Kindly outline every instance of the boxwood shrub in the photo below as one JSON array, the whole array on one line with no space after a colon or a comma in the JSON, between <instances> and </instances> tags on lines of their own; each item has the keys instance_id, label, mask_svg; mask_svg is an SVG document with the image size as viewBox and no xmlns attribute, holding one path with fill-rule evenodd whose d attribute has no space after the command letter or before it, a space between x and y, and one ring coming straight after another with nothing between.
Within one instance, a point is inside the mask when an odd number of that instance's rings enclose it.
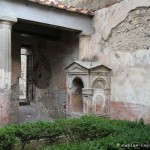
<instances>
[{"instance_id":1,"label":"boxwood shrub","mask_svg":"<svg viewBox=\"0 0 150 150\"><path fill-rule=\"evenodd\" d=\"M13 150L16 145L22 149L24 149L25 145L34 141L43 140L49 142L49 147L43 148L43 150L97 150L104 149L102 150L111 149L124 149L123 145L126 146L126 144L139 144L150 143L150 126L144 124L143 120L137 122L133 122L118 120L114 120L92 116L84 116L80 118L68 119L60 119L52 122L38 121L34 123L27 123L19 125L8 125L0 128L0 150Z\"/></svg>"}]
</instances>

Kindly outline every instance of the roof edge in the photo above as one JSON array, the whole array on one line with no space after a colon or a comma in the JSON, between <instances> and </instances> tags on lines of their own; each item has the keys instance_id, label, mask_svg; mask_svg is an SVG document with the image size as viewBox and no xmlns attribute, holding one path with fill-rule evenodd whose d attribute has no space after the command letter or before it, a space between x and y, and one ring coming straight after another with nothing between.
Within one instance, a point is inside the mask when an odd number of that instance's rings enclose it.
<instances>
[{"instance_id":1,"label":"roof edge","mask_svg":"<svg viewBox=\"0 0 150 150\"><path fill-rule=\"evenodd\" d=\"M75 7L71 5L72 6L68 6L60 2L57 3L51 0L26 0L28 1L36 3L47 6L52 7L58 9L64 10L70 12L81 14L89 16L91 16L91 17L95 15L94 11L91 11Z\"/></svg>"}]
</instances>

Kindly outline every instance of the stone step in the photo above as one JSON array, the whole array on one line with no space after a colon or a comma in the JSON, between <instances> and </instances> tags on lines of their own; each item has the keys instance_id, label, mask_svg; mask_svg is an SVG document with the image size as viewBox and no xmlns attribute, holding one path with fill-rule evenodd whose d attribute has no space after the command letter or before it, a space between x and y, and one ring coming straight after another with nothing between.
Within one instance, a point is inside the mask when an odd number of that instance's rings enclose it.
<instances>
[{"instance_id":1,"label":"stone step","mask_svg":"<svg viewBox=\"0 0 150 150\"><path fill-rule=\"evenodd\" d=\"M30 101L27 99L19 99L19 104L20 106L25 105L30 105Z\"/></svg>"}]
</instances>

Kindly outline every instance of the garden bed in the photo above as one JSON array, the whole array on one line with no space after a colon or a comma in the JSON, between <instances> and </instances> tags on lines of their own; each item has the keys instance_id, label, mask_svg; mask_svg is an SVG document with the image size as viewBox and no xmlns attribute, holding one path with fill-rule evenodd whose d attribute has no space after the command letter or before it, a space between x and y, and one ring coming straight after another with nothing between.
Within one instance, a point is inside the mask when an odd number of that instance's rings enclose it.
<instances>
[{"instance_id":1,"label":"garden bed","mask_svg":"<svg viewBox=\"0 0 150 150\"><path fill-rule=\"evenodd\" d=\"M146 125L142 119L138 122L133 122L118 120L111 120L107 118L102 118L94 116L84 116L80 118L70 119L60 119L52 122L48 122L40 121L33 123L28 123L20 125L15 124L6 126L0 128L0 150L18 150L22 149L27 150L33 149L32 150L40 149L38 150L98 150L103 149L101 150L114 149L124 149L128 147L136 147L137 149L141 149L141 146L148 146L150 143L150 125Z\"/></svg>"}]
</instances>

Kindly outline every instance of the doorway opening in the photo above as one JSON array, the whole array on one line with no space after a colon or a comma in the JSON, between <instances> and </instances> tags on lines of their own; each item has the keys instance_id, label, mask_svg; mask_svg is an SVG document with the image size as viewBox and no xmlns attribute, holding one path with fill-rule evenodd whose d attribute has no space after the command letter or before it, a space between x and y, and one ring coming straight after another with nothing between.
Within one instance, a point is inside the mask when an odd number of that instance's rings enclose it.
<instances>
[{"instance_id":1,"label":"doorway opening","mask_svg":"<svg viewBox=\"0 0 150 150\"><path fill-rule=\"evenodd\" d=\"M19 101L20 105L23 104L30 104L31 101L33 101L33 56L32 52L29 48L23 47L21 49L21 76L19 80Z\"/></svg>"},{"instance_id":2,"label":"doorway opening","mask_svg":"<svg viewBox=\"0 0 150 150\"><path fill-rule=\"evenodd\" d=\"M83 105L82 92L82 88L84 88L82 80L78 77L77 77L73 80L72 84L73 86L72 101L72 108L73 112L78 113L83 113Z\"/></svg>"}]
</instances>

